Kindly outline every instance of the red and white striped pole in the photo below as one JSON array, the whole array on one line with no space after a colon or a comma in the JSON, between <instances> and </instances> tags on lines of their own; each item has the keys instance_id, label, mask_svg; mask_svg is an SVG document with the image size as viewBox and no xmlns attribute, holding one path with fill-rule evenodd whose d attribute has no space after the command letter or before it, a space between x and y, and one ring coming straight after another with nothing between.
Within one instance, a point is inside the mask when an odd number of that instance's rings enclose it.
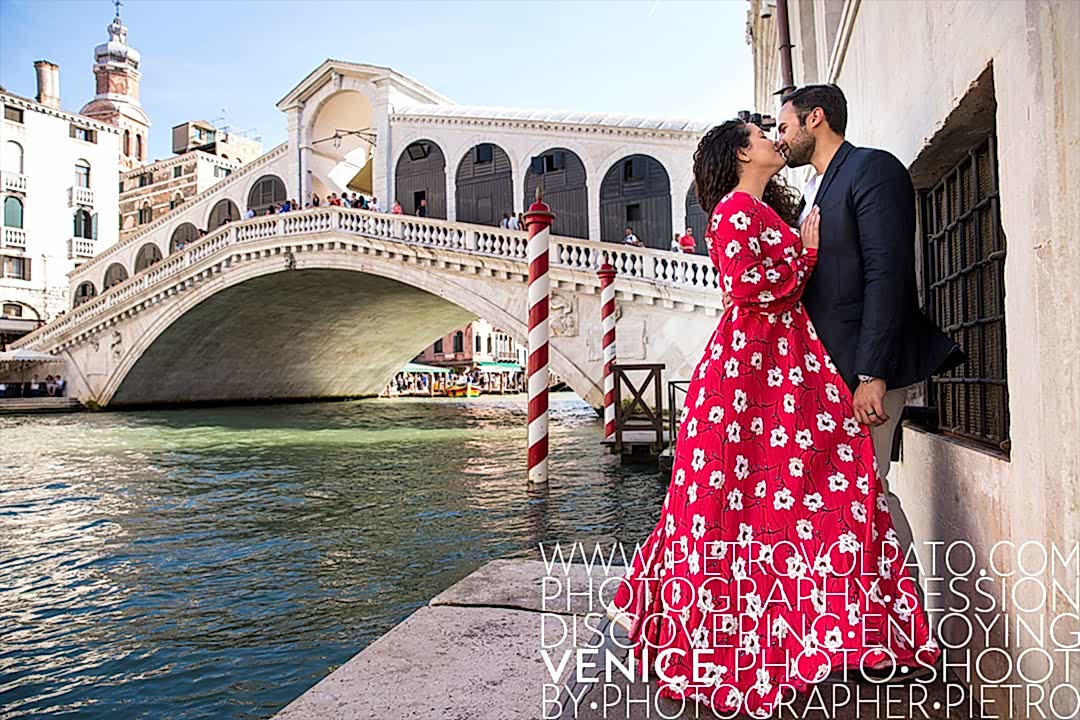
<instances>
[{"instance_id":1,"label":"red and white striped pole","mask_svg":"<svg viewBox=\"0 0 1080 720\"><path fill-rule=\"evenodd\" d=\"M604 438L612 438L615 433L614 378L612 366L616 359L615 312L615 294L614 281L617 273L613 266L605 262L597 272L600 280L601 292L601 309L603 338L602 342L604 406Z\"/></svg>"},{"instance_id":2,"label":"red and white striped pole","mask_svg":"<svg viewBox=\"0 0 1080 720\"><path fill-rule=\"evenodd\" d=\"M549 253L550 228L554 215L543 201L538 186L535 200L526 213L525 220L529 235L527 249L528 265L528 356L527 363L528 385L528 479L530 483L547 483L549 388L549 304L550 300Z\"/></svg>"}]
</instances>

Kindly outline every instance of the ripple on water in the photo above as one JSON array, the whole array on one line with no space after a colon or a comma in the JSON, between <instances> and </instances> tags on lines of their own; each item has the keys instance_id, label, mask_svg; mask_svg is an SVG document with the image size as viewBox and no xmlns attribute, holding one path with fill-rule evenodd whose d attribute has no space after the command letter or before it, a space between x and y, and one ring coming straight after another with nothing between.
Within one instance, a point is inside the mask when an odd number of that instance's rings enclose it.
<instances>
[{"instance_id":1,"label":"ripple on water","mask_svg":"<svg viewBox=\"0 0 1080 720\"><path fill-rule=\"evenodd\" d=\"M599 449L600 424L594 411L572 395L554 395L552 402L552 478L547 493L530 492L525 485L525 402L520 398L482 398L476 401L414 399L147 412L0 418L3 447L0 486L0 718L267 718L440 591L493 557L534 555L537 542L638 542L653 526L665 489L654 471L623 468Z\"/></svg>"}]
</instances>

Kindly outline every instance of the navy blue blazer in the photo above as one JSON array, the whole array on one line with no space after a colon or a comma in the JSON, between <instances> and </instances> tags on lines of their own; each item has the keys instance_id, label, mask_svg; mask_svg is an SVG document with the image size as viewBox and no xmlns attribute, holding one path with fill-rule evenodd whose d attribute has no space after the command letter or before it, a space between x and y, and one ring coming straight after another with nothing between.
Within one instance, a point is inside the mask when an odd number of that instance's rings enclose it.
<instances>
[{"instance_id":1,"label":"navy blue blazer","mask_svg":"<svg viewBox=\"0 0 1080 720\"><path fill-rule=\"evenodd\" d=\"M842 378L854 391L860 374L884 378L889 389L910 385L961 364L966 358L959 345L928 319L920 309L915 274L916 217L914 188L908 171L896 157L883 150L856 147L845 141L831 160L814 201L821 213L819 257L805 288L802 302Z\"/></svg>"}]
</instances>

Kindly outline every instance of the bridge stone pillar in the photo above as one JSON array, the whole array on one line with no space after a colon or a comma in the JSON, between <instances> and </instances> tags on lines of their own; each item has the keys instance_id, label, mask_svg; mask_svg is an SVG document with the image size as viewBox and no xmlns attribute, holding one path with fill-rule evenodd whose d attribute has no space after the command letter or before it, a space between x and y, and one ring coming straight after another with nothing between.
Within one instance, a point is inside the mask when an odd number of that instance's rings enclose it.
<instances>
[{"instance_id":1,"label":"bridge stone pillar","mask_svg":"<svg viewBox=\"0 0 1080 720\"><path fill-rule=\"evenodd\" d=\"M372 153L372 192L379 200L381 206L388 210L392 207L395 197L394 185L395 181L394 172L395 157L397 149L393 141L390 116L393 110L390 98L390 85L384 81L376 81L375 100L372 107L372 121L376 136L376 143Z\"/></svg>"}]
</instances>

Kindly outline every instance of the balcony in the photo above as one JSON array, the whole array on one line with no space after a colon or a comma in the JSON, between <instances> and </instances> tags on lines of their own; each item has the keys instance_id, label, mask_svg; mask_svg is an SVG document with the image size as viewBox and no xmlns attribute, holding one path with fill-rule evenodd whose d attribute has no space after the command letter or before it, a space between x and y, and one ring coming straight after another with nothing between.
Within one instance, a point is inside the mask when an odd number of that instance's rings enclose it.
<instances>
[{"instance_id":1,"label":"balcony","mask_svg":"<svg viewBox=\"0 0 1080 720\"><path fill-rule=\"evenodd\" d=\"M0 175L2 175L2 183L3 191L8 192L12 192L25 193L27 185L27 177L20 173L4 171Z\"/></svg>"},{"instance_id":2,"label":"balcony","mask_svg":"<svg viewBox=\"0 0 1080 720\"><path fill-rule=\"evenodd\" d=\"M92 239L78 238L71 238L69 241L69 259L84 258L89 258L94 256L95 252L95 243Z\"/></svg>"},{"instance_id":3,"label":"balcony","mask_svg":"<svg viewBox=\"0 0 1080 720\"><path fill-rule=\"evenodd\" d=\"M74 186L69 189L69 203L71 207L82 206L89 207L93 207L94 203L94 194L92 189L84 187Z\"/></svg>"},{"instance_id":4,"label":"balcony","mask_svg":"<svg viewBox=\"0 0 1080 720\"><path fill-rule=\"evenodd\" d=\"M3 248L12 248L22 250L26 250L26 230L18 228L3 227Z\"/></svg>"}]
</instances>

